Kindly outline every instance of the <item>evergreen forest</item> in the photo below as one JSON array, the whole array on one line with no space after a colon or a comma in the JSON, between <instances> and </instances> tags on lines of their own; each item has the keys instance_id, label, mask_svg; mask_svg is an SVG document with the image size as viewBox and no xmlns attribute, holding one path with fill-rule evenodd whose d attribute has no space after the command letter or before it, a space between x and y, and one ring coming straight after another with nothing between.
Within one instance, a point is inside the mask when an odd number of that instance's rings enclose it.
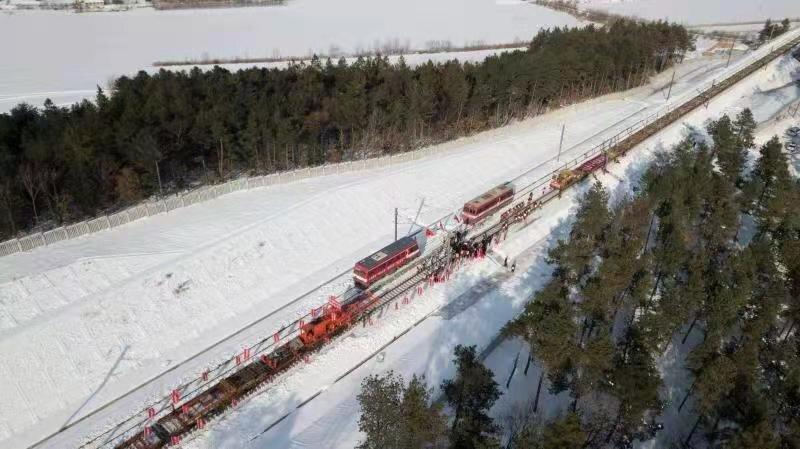
<instances>
[{"instance_id":1,"label":"evergreen forest","mask_svg":"<svg viewBox=\"0 0 800 449\"><path fill-rule=\"evenodd\" d=\"M410 67L402 61L391 65L386 57L360 58L352 63L314 60L280 69L253 68L231 72L217 66L212 70L142 72L116 79L108 93L99 89L95 99L60 108L48 100L41 109L24 103L0 116L0 239L34 228L42 229L129 205L159 193L223 180L246 173L257 174L396 153L484 130L587 98L644 84L651 74L665 69L694 45L685 28L663 22L643 23L621 20L606 26L541 30L526 49L499 54L478 63L447 62Z\"/></svg>"},{"instance_id":2,"label":"evergreen forest","mask_svg":"<svg viewBox=\"0 0 800 449\"><path fill-rule=\"evenodd\" d=\"M735 117L723 116L709 123L705 134L694 133L670 150L659 153L646 169L634 191L610 202L611 194L600 182L588 186L578 205L569 235L550 248L547 261L553 273L518 316L502 330L506 337L525 341L542 373L529 381L542 387L511 425L494 421L484 413L504 390L478 369L462 369L464 348L456 348L457 380L445 382L440 389L449 408L431 400L421 409L446 421L426 420L437 425L409 431L421 437L425 444L384 444L384 448L412 447L553 449L558 448L631 448L636 443L660 439L654 447L666 448L787 449L800 448L800 338L797 331L800 305L800 183L793 175L782 143L776 136L757 148L753 135L756 125L750 110L744 110ZM540 413L557 394L564 406L552 417ZM459 404L470 404L474 408L465 433ZM453 383L474 387L451 395ZM367 449L372 435L362 426Z\"/></svg>"}]
</instances>

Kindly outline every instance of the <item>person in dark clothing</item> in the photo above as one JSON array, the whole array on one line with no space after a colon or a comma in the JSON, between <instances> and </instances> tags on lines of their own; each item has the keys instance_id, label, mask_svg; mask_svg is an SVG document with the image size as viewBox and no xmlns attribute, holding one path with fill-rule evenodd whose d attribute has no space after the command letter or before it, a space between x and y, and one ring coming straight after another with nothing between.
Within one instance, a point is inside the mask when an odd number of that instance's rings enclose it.
<instances>
[{"instance_id":1,"label":"person in dark clothing","mask_svg":"<svg viewBox=\"0 0 800 449\"><path fill-rule=\"evenodd\" d=\"M503 266L507 268L508 266L508 257L505 257L504 261Z\"/></svg>"},{"instance_id":2,"label":"person in dark clothing","mask_svg":"<svg viewBox=\"0 0 800 449\"><path fill-rule=\"evenodd\" d=\"M514 273L516 268L516 261L514 261L511 266L511 272Z\"/></svg>"}]
</instances>

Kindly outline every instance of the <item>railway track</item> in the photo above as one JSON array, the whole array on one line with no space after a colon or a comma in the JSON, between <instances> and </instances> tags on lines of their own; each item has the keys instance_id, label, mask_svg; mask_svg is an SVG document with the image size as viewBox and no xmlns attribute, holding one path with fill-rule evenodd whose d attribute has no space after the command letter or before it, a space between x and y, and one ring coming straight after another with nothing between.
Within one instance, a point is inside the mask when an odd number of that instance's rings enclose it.
<instances>
[{"instance_id":1,"label":"railway track","mask_svg":"<svg viewBox=\"0 0 800 449\"><path fill-rule=\"evenodd\" d=\"M575 158L566 162L555 170L521 187L518 191L509 209L517 208L517 213L491 223L467 235L466 240L473 243L490 241L504 233L523 216L527 216L543 204L560 196L560 190L550 190L538 195L538 189L547 185L553 174L574 167L593 156L603 153L607 160L617 160L637 145L710 100L717 95L761 68L799 43L800 37L796 37L736 72L719 83L715 83L687 101L665 112L657 112ZM179 391L181 401L162 400L124 421L125 425L120 425L84 443L80 448L105 448L116 447L133 432L140 431L151 422L166 413L171 413L180 404L172 403L188 401L211 388L228 375L246 367L250 358L271 354L280 349L282 340L296 334L304 321L314 314L311 313L252 345L246 360L222 371L189 388ZM449 269L453 259L446 240L412 265L405 267L384 283L369 289L365 294L376 299L355 320L365 322L382 308ZM283 373L309 353L318 350L319 346L304 354L297 354L280 369ZM272 374L242 396L248 396L276 377ZM537 192L536 200L525 203L517 201ZM565 186L562 190L580 182L581 178Z\"/></svg>"}]
</instances>

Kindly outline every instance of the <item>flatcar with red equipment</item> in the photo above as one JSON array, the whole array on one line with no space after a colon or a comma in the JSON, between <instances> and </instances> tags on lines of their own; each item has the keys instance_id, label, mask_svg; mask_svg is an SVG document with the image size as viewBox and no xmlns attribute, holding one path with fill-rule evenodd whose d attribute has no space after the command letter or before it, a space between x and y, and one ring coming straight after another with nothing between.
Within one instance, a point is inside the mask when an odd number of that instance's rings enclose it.
<instances>
[{"instance_id":1,"label":"flatcar with red equipment","mask_svg":"<svg viewBox=\"0 0 800 449\"><path fill-rule=\"evenodd\" d=\"M200 394L145 428L146 429L115 447L119 449L158 449L178 443L182 435L203 426L205 420L217 415L231 405L235 399L256 391L257 387L274 375L285 370L303 355L313 351L329 338L333 338L351 325L352 321L376 303L379 299L370 295L358 294L352 296L341 303L324 307L320 315L310 322L301 325L299 335L291 339L267 356L262 356L220 381L208 390Z\"/></svg>"},{"instance_id":2,"label":"flatcar with red equipment","mask_svg":"<svg viewBox=\"0 0 800 449\"><path fill-rule=\"evenodd\" d=\"M601 153L572 170L564 170L554 176L550 183L550 188L557 190L562 190L574 183L581 180L599 168L605 166L607 159L605 154Z\"/></svg>"},{"instance_id":3,"label":"flatcar with red equipment","mask_svg":"<svg viewBox=\"0 0 800 449\"><path fill-rule=\"evenodd\" d=\"M514 186L509 181L490 190L466 203L462 210L463 223L468 224L474 224L484 219L513 200L514 192Z\"/></svg>"},{"instance_id":4,"label":"flatcar with red equipment","mask_svg":"<svg viewBox=\"0 0 800 449\"><path fill-rule=\"evenodd\" d=\"M356 286L363 289L367 288L375 282L381 279L420 255L420 251L416 239L412 236L407 236L396 241L356 263L354 267L353 276L354 282Z\"/></svg>"}]
</instances>

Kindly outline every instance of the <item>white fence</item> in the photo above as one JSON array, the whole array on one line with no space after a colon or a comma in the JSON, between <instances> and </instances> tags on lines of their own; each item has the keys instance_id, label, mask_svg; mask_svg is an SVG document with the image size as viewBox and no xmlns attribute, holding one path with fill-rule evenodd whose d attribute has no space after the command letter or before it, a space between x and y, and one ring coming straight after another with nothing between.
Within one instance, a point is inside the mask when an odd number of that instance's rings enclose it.
<instances>
[{"instance_id":1,"label":"white fence","mask_svg":"<svg viewBox=\"0 0 800 449\"><path fill-rule=\"evenodd\" d=\"M200 187L189 191L181 192L153 201L148 201L124 210L56 228L45 232L32 233L26 236L0 242L0 257L31 250L43 246L120 226L139 219L168 212L183 207L213 199L232 192L287 183L318 176L351 172L359 170L378 168L415 160L431 154L433 150L430 147L397 155L311 167L261 176L240 178L220 184Z\"/></svg>"}]
</instances>

